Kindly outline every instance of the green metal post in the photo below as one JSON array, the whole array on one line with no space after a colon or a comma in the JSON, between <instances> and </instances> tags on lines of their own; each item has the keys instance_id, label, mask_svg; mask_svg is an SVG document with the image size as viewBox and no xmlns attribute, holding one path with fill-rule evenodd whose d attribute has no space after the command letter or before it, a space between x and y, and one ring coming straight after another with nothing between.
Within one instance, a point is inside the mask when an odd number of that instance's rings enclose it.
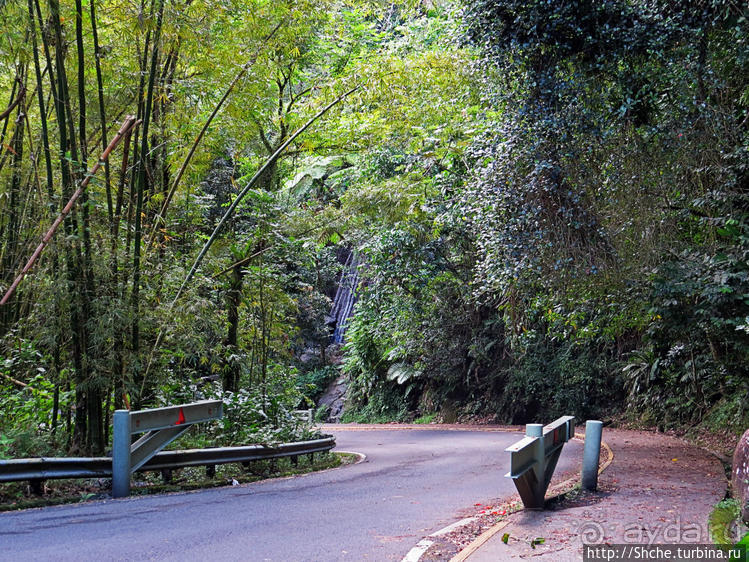
<instances>
[{"instance_id":1,"label":"green metal post","mask_svg":"<svg viewBox=\"0 0 749 562\"><path fill-rule=\"evenodd\" d=\"M602 436L602 422L595 420L588 420L586 424L585 440L583 456L582 477L582 487L587 490L592 491L597 491L598 470L598 466Z\"/></svg>"},{"instance_id":2,"label":"green metal post","mask_svg":"<svg viewBox=\"0 0 749 562\"><path fill-rule=\"evenodd\" d=\"M129 410L116 410L114 414L113 423L112 480L112 494L114 498L128 497L130 489L130 483L131 465L130 461L131 421Z\"/></svg>"},{"instance_id":3,"label":"green metal post","mask_svg":"<svg viewBox=\"0 0 749 562\"><path fill-rule=\"evenodd\" d=\"M532 505L525 507L529 509L542 509L544 504L544 497L546 488L544 484L546 468L546 464L543 434L543 424L535 424L526 424L526 437L536 437L535 450L535 455L536 462L533 467L533 471L535 474L535 481L532 487L532 491L534 499Z\"/></svg>"}]
</instances>

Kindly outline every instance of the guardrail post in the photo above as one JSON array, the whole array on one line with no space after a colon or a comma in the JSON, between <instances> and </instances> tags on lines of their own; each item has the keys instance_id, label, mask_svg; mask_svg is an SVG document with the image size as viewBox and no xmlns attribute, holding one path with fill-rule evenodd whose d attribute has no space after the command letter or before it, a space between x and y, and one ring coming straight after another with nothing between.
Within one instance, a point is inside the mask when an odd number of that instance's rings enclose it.
<instances>
[{"instance_id":1,"label":"guardrail post","mask_svg":"<svg viewBox=\"0 0 749 562\"><path fill-rule=\"evenodd\" d=\"M524 506L528 509L542 509L544 505L545 492L550 482L562 450L563 445L574 435L574 416L564 416L545 426L541 424L526 424L526 437L504 450L511 453L510 466L510 471L506 476L513 479Z\"/></svg>"},{"instance_id":2,"label":"guardrail post","mask_svg":"<svg viewBox=\"0 0 749 562\"><path fill-rule=\"evenodd\" d=\"M114 414L113 423L112 479L112 494L114 498L128 497L130 489L130 469L131 425L130 410L116 410Z\"/></svg>"},{"instance_id":3,"label":"guardrail post","mask_svg":"<svg viewBox=\"0 0 749 562\"><path fill-rule=\"evenodd\" d=\"M582 473L582 487L586 490L593 491L597 491L598 470L598 466L602 436L602 421L590 420L586 422L585 442L584 447Z\"/></svg>"},{"instance_id":4,"label":"guardrail post","mask_svg":"<svg viewBox=\"0 0 749 562\"><path fill-rule=\"evenodd\" d=\"M538 484L543 482L546 470L545 447L543 437L543 424L532 423L534 424L526 424L526 436L536 438L534 455L535 463L532 469L535 473L537 484L533 486L534 505L527 507L530 509L539 509L543 507L544 503L544 495L546 487Z\"/></svg>"},{"instance_id":5,"label":"guardrail post","mask_svg":"<svg viewBox=\"0 0 749 562\"><path fill-rule=\"evenodd\" d=\"M223 413L222 402L218 400L204 400L198 402L139 411L117 410L113 418L112 493L115 498L128 496L130 487L130 474L140 468L167 445L179 437L193 425L197 423L221 418ZM131 434L144 433L141 438L131 445Z\"/></svg>"},{"instance_id":6,"label":"guardrail post","mask_svg":"<svg viewBox=\"0 0 749 562\"><path fill-rule=\"evenodd\" d=\"M526 424L526 436L531 437L542 437L543 433L543 424Z\"/></svg>"},{"instance_id":7,"label":"guardrail post","mask_svg":"<svg viewBox=\"0 0 749 562\"><path fill-rule=\"evenodd\" d=\"M44 490L44 479L30 479L29 483L32 493L36 495L42 495Z\"/></svg>"}]
</instances>

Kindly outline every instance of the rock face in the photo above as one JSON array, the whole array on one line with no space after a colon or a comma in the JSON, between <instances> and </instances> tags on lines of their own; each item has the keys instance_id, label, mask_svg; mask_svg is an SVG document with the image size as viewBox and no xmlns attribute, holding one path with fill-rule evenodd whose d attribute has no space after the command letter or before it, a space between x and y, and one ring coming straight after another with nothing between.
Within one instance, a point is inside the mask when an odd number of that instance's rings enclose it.
<instances>
[{"instance_id":1,"label":"rock face","mask_svg":"<svg viewBox=\"0 0 749 562\"><path fill-rule=\"evenodd\" d=\"M340 376L332 382L318 402L318 407L328 406L328 411L327 422L335 423L339 422L342 415L347 387L345 376Z\"/></svg>"},{"instance_id":2,"label":"rock face","mask_svg":"<svg viewBox=\"0 0 749 562\"><path fill-rule=\"evenodd\" d=\"M745 522L749 522L749 428L741 438L734 454L732 468L732 484L734 495L742 505L742 517Z\"/></svg>"}]
</instances>

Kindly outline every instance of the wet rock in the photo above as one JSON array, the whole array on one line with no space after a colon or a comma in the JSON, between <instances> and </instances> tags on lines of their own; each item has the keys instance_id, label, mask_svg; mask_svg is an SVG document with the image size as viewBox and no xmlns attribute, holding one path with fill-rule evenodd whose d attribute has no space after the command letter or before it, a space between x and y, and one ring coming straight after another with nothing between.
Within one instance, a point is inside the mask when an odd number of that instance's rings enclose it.
<instances>
[{"instance_id":1,"label":"wet rock","mask_svg":"<svg viewBox=\"0 0 749 562\"><path fill-rule=\"evenodd\" d=\"M343 359L344 353L342 344L333 343L329 345L326 349L325 354L326 359L330 365L340 365L343 363Z\"/></svg>"},{"instance_id":2,"label":"wet rock","mask_svg":"<svg viewBox=\"0 0 749 562\"><path fill-rule=\"evenodd\" d=\"M332 381L321 398L318 403L318 408L327 407L328 411L327 422L335 423L339 422L343 413L345 397L348 385L345 376L342 375Z\"/></svg>"},{"instance_id":3,"label":"wet rock","mask_svg":"<svg viewBox=\"0 0 749 562\"><path fill-rule=\"evenodd\" d=\"M319 351L311 348L306 348L299 357L300 362L305 363L316 362L320 361L320 355Z\"/></svg>"}]
</instances>

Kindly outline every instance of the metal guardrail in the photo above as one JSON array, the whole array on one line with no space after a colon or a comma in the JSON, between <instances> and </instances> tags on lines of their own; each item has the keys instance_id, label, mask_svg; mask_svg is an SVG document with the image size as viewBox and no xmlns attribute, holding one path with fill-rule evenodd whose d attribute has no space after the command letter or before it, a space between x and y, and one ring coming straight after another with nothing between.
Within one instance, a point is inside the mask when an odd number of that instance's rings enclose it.
<instances>
[{"instance_id":1,"label":"metal guardrail","mask_svg":"<svg viewBox=\"0 0 749 562\"><path fill-rule=\"evenodd\" d=\"M561 453L563 445L574 436L574 426L575 418L571 416L564 416L545 426L538 424L526 424L526 437L504 450L511 453L511 468L506 477L512 478L514 482L525 508L530 509L541 509L544 505L544 497Z\"/></svg>"},{"instance_id":2,"label":"metal guardrail","mask_svg":"<svg viewBox=\"0 0 749 562\"><path fill-rule=\"evenodd\" d=\"M197 423L219 419L223 416L223 404L221 400L204 400L198 402L137 411L123 409L115 410L113 420L112 475L112 495L116 498L128 496L130 491L130 475L145 464L167 445L189 430L191 426ZM132 443L131 435L145 433L138 440Z\"/></svg>"},{"instance_id":3,"label":"metal guardrail","mask_svg":"<svg viewBox=\"0 0 749 562\"><path fill-rule=\"evenodd\" d=\"M335 438L331 435L319 439L278 445L274 447L259 445L186 450L164 451L158 453L137 470L140 472L175 469L193 466L211 466L236 462L240 463L303 455L329 451L335 447ZM0 460L0 482L25 481L40 481L50 479L75 478L105 478L112 477L112 457L77 458L49 457L40 458Z\"/></svg>"},{"instance_id":4,"label":"metal guardrail","mask_svg":"<svg viewBox=\"0 0 749 562\"><path fill-rule=\"evenodd\" d=\"M335 445L335 439L332 435L327 437L310 441L282 444L276 447L268 447L261 445L254 445L239 447L230 447L176 451L163 451L159 453L143 466L139 471L172 469L193 466L206 466L238 462L248 462L311 454L330 451Z\"/></svg>"},{"instance_id":5,"label":"metal guardrail","mask_svg":"<svg viewBox=\"0 0 749 562\"><path fill-rule=\"evenodd\" d=\"M7 482L29 480L40 480L70 478L87 478L112 477L112 459L108 457L80 458L76 457L41 457L38 458L0 460L0 482Z\"/></svg>"}]
</instances>

